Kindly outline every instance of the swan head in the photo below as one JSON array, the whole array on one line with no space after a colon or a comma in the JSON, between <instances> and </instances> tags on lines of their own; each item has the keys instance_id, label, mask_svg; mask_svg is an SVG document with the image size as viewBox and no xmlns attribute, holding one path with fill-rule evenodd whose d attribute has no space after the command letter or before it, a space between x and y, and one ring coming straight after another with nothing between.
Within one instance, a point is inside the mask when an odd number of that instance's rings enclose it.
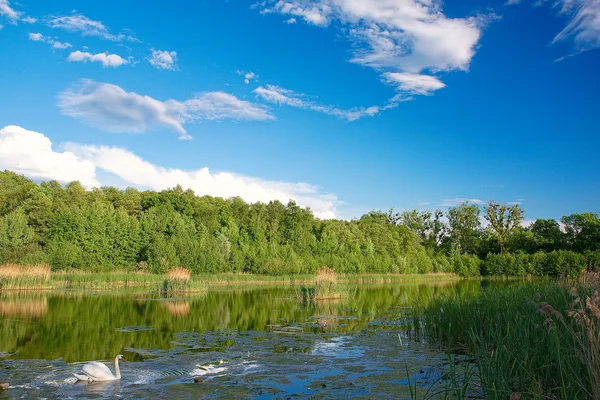
<instances>
[{"instance_id":1,"label":"swan head","mask_svg":"<svg viewBox=\"0 0 600 400\"><path fill-rule=\"evenodd\" d=\"M124 356L120 354L116 356L116 359L123 362L126 362L126 360L125 356Z\"/></svg>"}]
</instances>

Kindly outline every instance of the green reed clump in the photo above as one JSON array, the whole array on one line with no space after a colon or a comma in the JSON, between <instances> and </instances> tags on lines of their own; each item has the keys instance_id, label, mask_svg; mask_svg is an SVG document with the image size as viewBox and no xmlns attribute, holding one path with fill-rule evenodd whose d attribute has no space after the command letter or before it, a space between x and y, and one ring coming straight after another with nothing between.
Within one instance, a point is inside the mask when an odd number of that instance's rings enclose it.
<instances>
[{"instance_id":1,"label":"green reed clump","mask_svg":"<svg viewBox=\"0 0 600 400\"><path fill-rule=\"evenodd\" d=\"M578 310L568 287L554 282L520 283L490 286L479 295L467 296L450 295L444 298L438 298L426 306L416 308L419 316L416 320L425 337L430 340L442 343L449 352L470 354L475 357L478 369L476 379L480 382L484 395L489 399L527 398L586 399L595 397L598 372L594 368L591 354L595 354L594 341L584 337L598 337L598 324L591 328L578 322L575 317ZM590 319L592 310L583 312ZM579 285L581 292L591 290Z\"/></svg>"}]
</instances>

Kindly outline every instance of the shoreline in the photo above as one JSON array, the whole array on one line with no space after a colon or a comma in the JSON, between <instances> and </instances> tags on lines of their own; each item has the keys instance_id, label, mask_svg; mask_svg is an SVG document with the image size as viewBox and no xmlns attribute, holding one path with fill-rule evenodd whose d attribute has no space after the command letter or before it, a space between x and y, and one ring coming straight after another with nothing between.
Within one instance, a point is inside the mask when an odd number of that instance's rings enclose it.
<instances>
[{"instance_id":1,"label":"shoreline","mask_svg":"<svg viewBox=\"0 0 600 400\"><path fill-rule=\"evenodd\" d=\"M102 272L62 272L52 272L45 280L34 277L20 276L10 278L0 277L0 292L17 291L44 291L78 289L100 290L121 289L161 289L169 279L166 274L157 274L117 271L108 273ZM296 275L274 276L240 273L219 273L215 274L203 274L194 276L173 291L198 292L214 287L234 287L244 285L258 286L279 285L291 286L298 285L312 285L317 283L316 275ZM386 283L409 283L447 281L456 281L465 279L455 274L443 273L417 274L378 274L366 273L364 274L337 274L337 282L341 284Z\"/></svg>"}]
</instances>

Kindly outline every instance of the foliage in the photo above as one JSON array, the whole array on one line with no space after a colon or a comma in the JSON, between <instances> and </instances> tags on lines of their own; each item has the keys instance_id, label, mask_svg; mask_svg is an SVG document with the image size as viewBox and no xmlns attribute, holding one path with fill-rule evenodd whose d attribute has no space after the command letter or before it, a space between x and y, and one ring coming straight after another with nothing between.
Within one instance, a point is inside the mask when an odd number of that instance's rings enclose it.
<instances>
[{"instance_id":1,"label":"foliage","mask_svg":"<svg viewBox=\"0 0 600 400\"><path fill-rule=\"evenodd\" d=\"M504 206L492 202L485 208L492 230L481 229L479 206L466 203L450 208L446 214L439 210L407 211L402 213L373 211L356 220L319 220L307 209L302 208L292 201L248 204L236 197L228 199L194 195L192 191L178 187L158 192L108 187L86 190L76 181L63 186L55 181L35 183L10 171L0 172L0 264L7 263L33 265L45 261L55 270L91 272L136 271L164 274L178 265L194 274L247 273L279 276L315 273L320 266L326 265L338 274L398 274L455 273L465 277L482 273L516 275L570 275L578 270L583 253L587 263L599 265L600 219L593 213L575 214L563 217L565 233L554 220L538 220L528 229L518 227L523 211L517 206ZM497 253L507 254L506 258L496 257Z\"/></svg>"},{"instance_id":2,"label":"foliage","mask_svg":"<svg viewBox=\"0 0 600 400\"><path fill-rule=\"evenodd\" d=\"M600 281L596 276L595 285L576 283L575 288L555 283L512 283L491 286L479 294L451 294L443 298L439 298L424 306L417 305L419 317L416 321L430 340L439 340L452 352L466 353L475 357L478 370L475 379L481 386L485 398L497 399L520 398L585 399L598 397L600 370L598 347L600 331L600 296L598 292Z\"/></svg>"}]
</instances>

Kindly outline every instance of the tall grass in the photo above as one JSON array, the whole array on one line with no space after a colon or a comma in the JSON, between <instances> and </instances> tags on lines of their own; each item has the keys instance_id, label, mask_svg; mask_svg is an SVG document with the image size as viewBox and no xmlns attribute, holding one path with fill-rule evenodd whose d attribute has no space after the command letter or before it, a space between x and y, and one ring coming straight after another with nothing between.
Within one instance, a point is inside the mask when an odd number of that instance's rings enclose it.
<instances>
[{"instance_id":1,"label":"tall grass","mask_svg":"<svg viewBox=\"0 0 600 400\"><path fill-rule=\"evenodd\" d=\"M518 283L490 286L479 296L450 296L436 300L424 307L417 306L416 328L422 329L425 338L431 341L439 341L449 353L465 353L475 356L477 367L477 375L474 380L479 382L487 399L515 399L536 398L559 399L600 399L600 344L600 297L598 293L600 277L591 277L588 273L582 280L572 283L572 287L552 282L530 283ZM592 284L585 284L583 280L592 281L598 279Z\"/></svg>"},{"instance_id":2,"label":"tall grass","mask_svg":"<svg viewBox=\"0 0 600 400\"><path fill-rule=\"evenodd\" d=\"M0 267L0 289L33 289L44 288L49 280L51 273L51 268L48 264L42 263L34 265L26 265L6 264Z\"/></svg>"},{"instance_id":3,"label":"tall grass","mask_svg":"<svg viewBox=\"0 0 600 400\"><path fill-rule=\"evenodd\" d=\"M162 290L164 292L185 291L189 286L191 275L190 271L182 267L175 267L170 270L167 274L166 278L163 283Z\"/></svg>"}]
</instances>

